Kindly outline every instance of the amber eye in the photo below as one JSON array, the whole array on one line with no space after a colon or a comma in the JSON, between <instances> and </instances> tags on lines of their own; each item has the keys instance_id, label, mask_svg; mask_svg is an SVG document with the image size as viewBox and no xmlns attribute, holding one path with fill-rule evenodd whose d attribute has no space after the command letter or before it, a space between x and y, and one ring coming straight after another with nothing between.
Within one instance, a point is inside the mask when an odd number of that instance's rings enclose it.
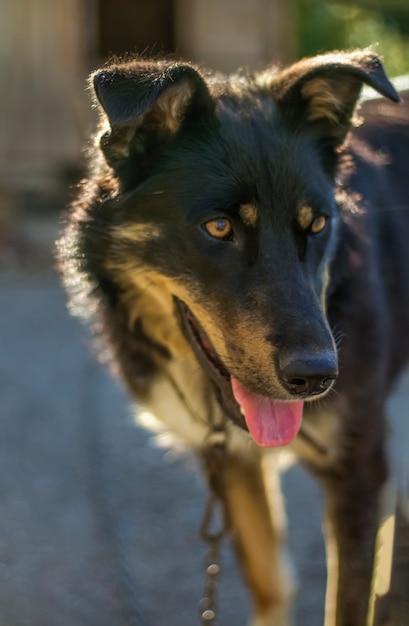
<instances>
[{"instance_id":1,"label":"amber eye","mask_svg":"<svg viewBox=\"0 0 409 626\"><path fill-rule=\"evenodd\" d=\"M328 218L324 215L320 215L315 218L312 222L310 226L310 233L313 234L318 234L322 232L325 228L327 223Z\"/></svg>"},{"instance_id":2,"label":"amber eye","mask_svg":"<svg viewBox=\"0 0 409 626\"><path fill-rule=\"evenodd\" d=\"M207 231L208 234L215 238L224 240L228 240L232 235L233 230L231 222L225 218L219 218L217 219L211 220L203 224L203 228Z\"/></svg>"}]
</instances>

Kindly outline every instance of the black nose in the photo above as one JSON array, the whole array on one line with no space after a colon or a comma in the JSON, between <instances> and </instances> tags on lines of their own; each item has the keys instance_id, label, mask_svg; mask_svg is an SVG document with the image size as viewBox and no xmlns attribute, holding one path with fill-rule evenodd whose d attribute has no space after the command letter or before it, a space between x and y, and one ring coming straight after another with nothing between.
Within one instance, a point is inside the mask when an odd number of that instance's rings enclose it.
<instances>
[{"instance_id":1,"label":"black nose","mask_svg":"<svg viewBox=\"0 0 409 626\"><path fill-rule=\"evenodd\" d=\"M287 355L279 360L279 365L281 381L284 387L293 395L305 397L321 394L329 389L336 378L338 374L336 355L331 352L326 352L322 354L308 355L293 354L295 355Z\"/></svg>"}]
</instances>

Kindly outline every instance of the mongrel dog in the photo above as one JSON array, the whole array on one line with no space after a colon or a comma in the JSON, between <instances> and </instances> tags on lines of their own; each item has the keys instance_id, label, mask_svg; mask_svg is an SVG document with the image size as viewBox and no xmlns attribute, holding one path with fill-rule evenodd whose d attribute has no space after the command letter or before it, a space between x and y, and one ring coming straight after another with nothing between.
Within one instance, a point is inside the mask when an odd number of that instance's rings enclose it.
<instances>
[{"instance_id":1,"label":"mongrel dog","mask_svg":"<svg viewBox=\"0 0 409 626\"><path fill-rule=\"evenodd\" d=\"M201 453L211 427L226 420L228 438L224 477L229 514L244 573L254 600L254 624L258 626L288 626L293 585L286 568L282 539L263 471L268 449L291 445L320 481L325 491L329 562L326 625L362 626L366 624L381 489L390 473L385 445L387 400L409 356L409 135L408 110L379 98L363 106L371 122L353 131L347 158L344 147L363 82L393 102L400 100L375 54L367 50L325 55L304 60L282 71L272 67L251 76L210 74L189 63L140 59L112 65L92 75L103 121L90 159L90 174L70 214L60 251L67 283L106 338L130 392L171 430Z\"/></svg>"}]
</instances>

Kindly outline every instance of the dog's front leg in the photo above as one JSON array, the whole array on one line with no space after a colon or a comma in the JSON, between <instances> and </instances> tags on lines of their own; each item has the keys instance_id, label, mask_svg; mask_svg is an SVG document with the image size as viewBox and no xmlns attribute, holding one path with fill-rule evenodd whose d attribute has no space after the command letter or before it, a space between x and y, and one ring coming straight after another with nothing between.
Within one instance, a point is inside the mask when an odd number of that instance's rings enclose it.
<instances>
[{"instance_id":1,"label":"dog's front leg","mask_svg":"<svg viewBox=\"0 0 409 626\"><path fill-rule=\"evenodd\" d=\"M226 453L224 468L224 479L225 493L233 536L244 575L254 601L254 614L252 626L291 626L291 603L295 588L292 572L285 550L285 519L279 486L279 479L272 456L264 456L253 446L243 455Z\"/></svg>"},{"instance_id":2,"label":"dog's front leg","mask_svg":"<svg viewBox=\"0 0 409 626\"><path fill-rule=\"evenodd\" d=\"M375 453L375 448L369 453L359 452L355 448L355 454L346 454L342 462L342 469L337 468L322 475L326 499L326 541L328 572L325 618L325 626L366 626L367 620L368 606L373 568L375 543L378 523L380 490L385 477L384 469L386 464L379 446Z\"/></svg>"}]
</instances>

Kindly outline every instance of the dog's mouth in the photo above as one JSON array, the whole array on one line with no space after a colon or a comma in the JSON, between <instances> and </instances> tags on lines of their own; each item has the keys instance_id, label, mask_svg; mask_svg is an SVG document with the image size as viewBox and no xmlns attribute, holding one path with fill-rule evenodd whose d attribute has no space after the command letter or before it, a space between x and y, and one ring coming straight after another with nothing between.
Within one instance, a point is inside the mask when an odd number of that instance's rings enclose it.
<instances>
[{"instance_id":1,"label":"dog's mouth","mask_svg":"<svg viewBox=\"0 0 409 626\"><path fill-rule=\"evenodd\" d=\"M184 333L201 365L214 384L218 400L224 411L232 421L242 428L248 430L255 441L260 445L266 447L275 447L288 445L295 437L300 429L304 404L302 400L294 401L274 400L251 391L231 374L214 348L209 338L192 312L185 303L175 298Z\"/></svg>"}]
</instances>

